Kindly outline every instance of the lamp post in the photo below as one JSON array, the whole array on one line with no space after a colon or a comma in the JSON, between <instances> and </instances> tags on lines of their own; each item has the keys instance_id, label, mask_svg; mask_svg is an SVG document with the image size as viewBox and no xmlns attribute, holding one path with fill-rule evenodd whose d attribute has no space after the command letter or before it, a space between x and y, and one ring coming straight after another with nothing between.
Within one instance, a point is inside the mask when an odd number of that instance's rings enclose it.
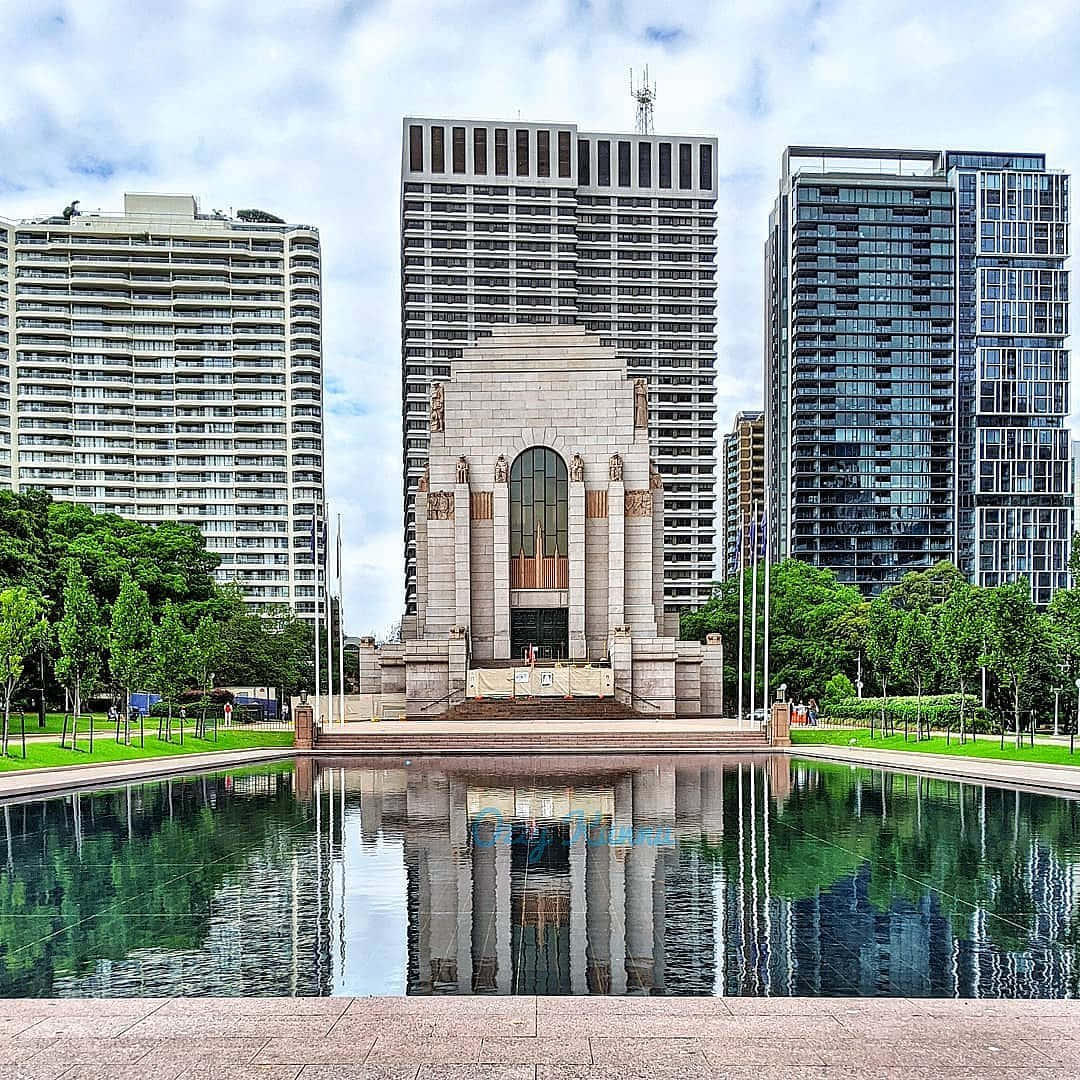
<instances>
[{"instance_id":1,"label":"lamp post","mask_svg":"<svg viewBox=\"0 0 1080 1080\"><path fill-rule=\"evenodd\" d=\"M1051 688L1055 698L1054 721L1053 735L1058 738L1059 732L1059 701L1061 690L1061 688Z\"/></svg>"},{"instance_id":2,"label":"lamp post","mask_svg":"<svg viewBox=\"0 0 1080 1080\"><path fill-rule=\"evenodd\" d=\"M786 683L781 683L778 689L778 702L782 703L786 701L786 693L787 687ZM1078 688L1080 688L1080 678L1077 681Z\"/></svg>"}]
</instances>

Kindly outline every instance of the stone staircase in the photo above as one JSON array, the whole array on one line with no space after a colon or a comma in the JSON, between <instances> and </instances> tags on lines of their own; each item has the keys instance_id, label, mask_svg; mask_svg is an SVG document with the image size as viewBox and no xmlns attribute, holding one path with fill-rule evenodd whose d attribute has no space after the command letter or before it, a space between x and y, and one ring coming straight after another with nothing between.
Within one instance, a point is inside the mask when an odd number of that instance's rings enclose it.
<instances>
[{"instance_id":1,"label":"stone staircase","mask_svg":"<svg viewBox=\"0 0 1080 1080\"><path fill-rule=\"evenodd\" d=\"M456 721L520 721L527 722L539 720L628 720L642 717L628 706L612 699L578 698L569 700L559 697L544 698L508 698L468 699L456 705L438 719Z\"/></svg>"}]
</instances>

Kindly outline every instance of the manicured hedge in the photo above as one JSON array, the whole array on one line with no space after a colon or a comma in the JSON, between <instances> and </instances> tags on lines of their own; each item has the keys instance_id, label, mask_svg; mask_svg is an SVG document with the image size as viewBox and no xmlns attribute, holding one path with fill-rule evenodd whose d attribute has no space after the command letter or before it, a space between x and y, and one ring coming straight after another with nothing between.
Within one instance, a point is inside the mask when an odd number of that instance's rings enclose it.
<instances>
[{"instance_id":1,"label":"manicured hedge","mask_svg":"<svg viewBox=\"0 0 1080 1080\"><path fill-rule=\"evenodd\" d=\"M947 726L959 731L961 694L923 695L921 710L923 724L944 730ZM882 713L882 698L847 699L827 705L823 713L824 718L833 721L869 724L871 719L880 724ZM918 698L912 696L891 697L886 700L885 715L886 723L902 728L906 720L909 725L914 725L919 714ZM989 733L997 730L988 712L981 707L977 695L965 695L964 720L965 729Z\"/></svg>"}]
</instances>

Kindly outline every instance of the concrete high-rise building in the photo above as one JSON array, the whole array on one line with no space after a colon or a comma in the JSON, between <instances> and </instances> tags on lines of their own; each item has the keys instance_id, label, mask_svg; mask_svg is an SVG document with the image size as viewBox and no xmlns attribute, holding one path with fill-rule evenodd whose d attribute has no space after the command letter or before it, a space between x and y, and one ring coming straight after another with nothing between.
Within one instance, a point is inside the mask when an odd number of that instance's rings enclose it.
<instances>
[{"instance_id":1,"label":"concrete high-rise building","mask_svg":"<svg viewBox=\"0 0 1080 1080\"><path fill-rule=\"evenodd\" d=\"M54 497L145 522L177 521L197 525L220 558L219 580L237 582L252 605L289 604L299 615L314 615L315 585L311 554L311 517L324 503L319 231L310 225L290 225L262 211L200 213L194 196L126 194L123 213L80 212L76 205L55 216L0 222L0 483L17 490L40 489Z\"/></svg>"},{"instance_id":2,"label":"concrete high-rise building","mask_svg":"<svg viewBox=\"0 0 1080 1080\"><path fill-rule=\"evenodd\" d=\"M982 586L1028 577L1036 603L1045 604L1064 583L1073 520L1068 430L1067 269L1068 176L1047 170L1042 154L789 147L783 157L780 193L772 212L766 249L766 439L769 474L775 478L770 516L773 557L793 556L833 569L840 579L873 594L908 572L947 558Z\"/></svg>"},{"instance_id":3,"label":"concrete high-rise building","mask_svg":"<svg viewBox=\"0 0 1080 1080\"><path fill-rule=\"evenodd\" d=\"M755 504L759 521L765 510L765 427L764 412L760 410L739 411L736 416L732 430L723 437L721 520L722 539L721 548L721 576L725 579L737 573L740 557L738 542L740 520L747 524L752 520ZM750 565L753 556L747 550L746 561Z\"/></svg>"},{"instance_id":4,"label":"concrete high-rise building","mask_svg":"<svg viewBox=\"0 0 1080 1080\"><path fill-rule=\"evenodd\" d=\"M407 612L416 611L414 493L428 461L428 387L448 376L464 345L487 335L497 325L578 325L598 335L625 362L628 376L648 381L650 446L666 487L664 546L665 607L672 612L701 603L709 594L716 556L714 370L716 356L715 269L716 138L585 133L574 125L405 118L402 149L402 380Z\"/></svg>"}]
</instances>

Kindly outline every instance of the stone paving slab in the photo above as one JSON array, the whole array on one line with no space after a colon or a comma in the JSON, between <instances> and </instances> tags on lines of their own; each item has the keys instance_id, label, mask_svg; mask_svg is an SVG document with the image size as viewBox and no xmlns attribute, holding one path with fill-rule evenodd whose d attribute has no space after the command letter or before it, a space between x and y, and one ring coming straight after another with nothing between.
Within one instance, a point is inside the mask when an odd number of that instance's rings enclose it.
<instances>
[{"instance_id":1,"label":"stone paving slab","mask_svg":"<svg viewBox=\"0 0 1080 1080\"><path fill-rule=\"evenodd\" d=\"M1080 1075L1080 1001L980 1001L929 999L450 997L418 998L363 998L108 1000L0 1000L0 1080L369 1080L775 1080L1062 1080Z\"/></svg>"}]
</instances>

